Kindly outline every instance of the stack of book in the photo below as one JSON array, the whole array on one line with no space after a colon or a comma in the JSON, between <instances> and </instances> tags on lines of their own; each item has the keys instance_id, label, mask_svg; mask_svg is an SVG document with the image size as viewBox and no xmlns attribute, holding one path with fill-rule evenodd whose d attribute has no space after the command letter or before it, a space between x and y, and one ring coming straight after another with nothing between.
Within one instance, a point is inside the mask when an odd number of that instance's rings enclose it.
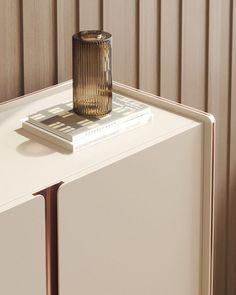
<instances>
[{"instance_id":1,"label":"stack of book","mask_svg":"<svg viewBox=\"0 0 236 295\"><path fill-rule=\"evenodd\" d=\"M50 108L45 109L29 116L23 120L22 127L27 130L51 142L71 151L76 151L86 146L131 129L146 123L153 117L149 106L138 101L113 93L112 111L108 114L102 117L96 118L84 117L73 112L72 102L63 103Z\"/></svg>"}]
</instances>

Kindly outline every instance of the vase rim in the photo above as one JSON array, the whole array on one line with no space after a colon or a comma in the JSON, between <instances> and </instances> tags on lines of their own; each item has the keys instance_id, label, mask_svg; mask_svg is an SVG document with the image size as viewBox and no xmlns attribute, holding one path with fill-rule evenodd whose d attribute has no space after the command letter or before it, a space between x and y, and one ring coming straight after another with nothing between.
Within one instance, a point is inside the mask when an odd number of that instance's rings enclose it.
<instances>
[{"instance_id":1,"label":"vase rim","mask_svg":"<svg viewBox=\"0 0 236 295\"><path fill-rule=\"evenodd\" d=\"M100 30L85 30L74 34L72 37L73 37L73 39L79 40L79 41L88 43L92 42L101 42L106 41L110 39L111 39L112 35L110 33Z\"/></svg>"}]
</instances>

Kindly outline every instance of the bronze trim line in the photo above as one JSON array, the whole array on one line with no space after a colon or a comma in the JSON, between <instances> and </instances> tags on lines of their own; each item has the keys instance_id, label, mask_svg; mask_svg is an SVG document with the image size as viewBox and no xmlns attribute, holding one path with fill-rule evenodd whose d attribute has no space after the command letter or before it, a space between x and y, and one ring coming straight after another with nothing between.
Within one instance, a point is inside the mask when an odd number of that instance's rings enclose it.
<instances>
[{"instance_id":1,"label":"bronze trim line","mask_svg":"<svg viewBox=\"0 0 236 295\"><path fill-rule=\"evenodd\" d=\"M45 237L46 243L45 248L46 246L46 285L47 295L58 295L58 239L57 216L57 193L58 189L63 182L61 182L54 185L36 193L33 195L42 195L45 200L45 231L46 235Z\"/></svg>"}]
</instances>

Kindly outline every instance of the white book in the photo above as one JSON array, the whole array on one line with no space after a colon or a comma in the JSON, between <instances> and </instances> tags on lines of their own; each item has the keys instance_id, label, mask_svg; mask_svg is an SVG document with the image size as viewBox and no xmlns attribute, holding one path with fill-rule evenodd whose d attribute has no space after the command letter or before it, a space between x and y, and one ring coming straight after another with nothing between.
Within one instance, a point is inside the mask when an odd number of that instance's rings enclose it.
<instances>
[{"instance_id":1,"label":"white book","mask_svg":"<svg viewBox=\"0 0 236 295\"><path fill-rule=\"evenodd\" d=\"M102 117L94 118L87 117L74 113L72 107L72 102L63 103L40 111L27 117L23 122L22 127L27 130L52 142L72 151L74 151L93 143L97 142L106 138L144 124L148 122L153 117L149 106L141 102L113 93L112 110L110 113Z\"/></svg>"}]
</instances>

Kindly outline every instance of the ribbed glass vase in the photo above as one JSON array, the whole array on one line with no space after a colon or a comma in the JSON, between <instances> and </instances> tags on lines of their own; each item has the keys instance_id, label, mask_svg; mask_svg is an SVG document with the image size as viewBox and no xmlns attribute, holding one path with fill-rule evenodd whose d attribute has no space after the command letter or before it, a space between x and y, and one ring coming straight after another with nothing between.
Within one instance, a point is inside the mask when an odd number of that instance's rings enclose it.
<instances>
[{"instance_id":1,"label":"ribbed glass vase","mask_svg":"<svg viewBox=\"0 0 236 295\"><path fill-rule=\"evenodd\" d=\"M108 113L112 110L112 37L109 33L101 31L82 31L73 35L73 108L76 113L87 116L97 117L102 116Z\"/></svg>"}]
</instances>

